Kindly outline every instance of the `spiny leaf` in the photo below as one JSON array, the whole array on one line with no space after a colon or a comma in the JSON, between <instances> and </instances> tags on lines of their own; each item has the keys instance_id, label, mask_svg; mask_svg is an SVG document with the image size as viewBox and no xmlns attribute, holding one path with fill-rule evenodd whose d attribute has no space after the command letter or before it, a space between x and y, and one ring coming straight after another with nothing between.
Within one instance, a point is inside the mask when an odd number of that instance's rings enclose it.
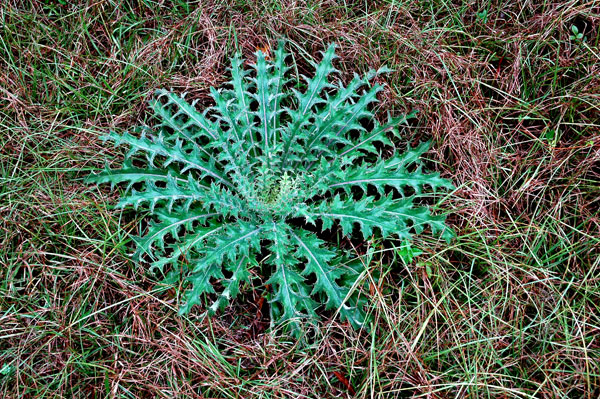
<instances>
[{"instance_id":1,"label":"spiny leaf","mask_svg":"<svg viewBox=\"0 0 600 399\"><path fill-rule=\"evenodd\" d=\"M213 183L208 191L206 191L203 196L203 208L207 210L212 209L220 215L227 217L231 216L235 218L242 216L249 218L253 216L251 212L249 212L249 205L241 198L228 189Z\"/></svg>"},{"instance_id":2,"label":"spiny leaf","mask_svg":"<svg viewBox=\"0 0 600 399\"><path fill-rule=\"evenodd\" d=\"M269 248L272 254L267 263L276 267L266 284L272 285L273 293L270 303L272 304L271 313L277 317L282 323L286 322L288 327L293 334L299 335L301 331L301 321L316 318L315 310L317 303L311 299L305 279L300 274L297 268L300 262L293 254L296 246L291 243L288 234L290 229L284 224L274 224L272 228L267 231L267 237L272 243Z\"/></svg>"},{"instance_id":3,"label":"spiny leaf","mask_svg":"<svg viewBox=\"0 0 600 399\"><path fill-rule=\"evenodd\" d=\"M156 213L160 221L159 223L152 223L146 235L142 237L133 237L137 244L138 248L134 256L134 260L139 260L142 254L149 252L153 244L157 243L161 249L164 249L165 236L168 234L177 241L179 241L179 232L182 227L186 227L188 231L192 231L192 222L202 221L218 215L215 213L210 213L199 210L190 211L182 209L177 212L173 212L157 211Z\"/></svg>"},{"instance_id":4,"label":"spiny leaf","mask_svg":"<svg viewBox=\"0 0 600 399\"><path fill-rule=\"evenodd\" d=\"M194 127L196 129L192 132L193 137L184 136L192 142L201 134L214 140L218 138L216 127L217 125L195 109L194 104L189 104L181 97L165 90L160 89L156 91L157 98L149 103L155 112L161 119L162 124L175 130L181 133ZM167 106L174 105L177 113L169 112ZM159 101L161 97L167 99L166 105L162 105ZM177 118L180 115L187 116L187 122Z\"/></svg>"},{"instance_id":5,"label":"spiny leaf","mask_svg":"<svg viewBox=\"0 0 600 399\"><path fill-rule=\"evenodd\" d=\"M397 167L405 161L403 156L394 156L386 160L382 160L371 166L364 164L361 166L347 168L339 173L336 180L332 181L329 185L329 189L334 189L343 188L348 194L353 187L361 188L365 193L369 185L375 187L379 193L383 194L386 187L392 187L398 190L402 195L404 193L403 187L411 187L417 194L421 194L426 186L428 186L435 191L440 188L453 189L454 187L449 180L440 177L438 173L424 173L420 166L414 171L410 172L402 167Z\"/></svg>"},{"instance_id":6,"label":"spiny leaf","mask_svg":"<svg viewBox=\"0 0 600 399\"><path fill-rule=\"evenodd\" d=\"M225 266L227 270L231 273L231 277L222 281L223 291L219 294L218 298L209 309L209 314L214 314L219 310L223 310L230 302L233 299L239 294L239 289L241 284L250 282L249 266L256 266L257 262L249 256L242 256L240 259Z\"/></svg>"},{"instance_id":7,"label":"spiny leaf","mask_svg":"<svg viewBox=\"0 0 600 399\"><path fill-rule=\"evenodd\" d=\"M359 151L366 153L376 154L377 152L373 143L379 142L385 145L391 145L391 141L386 137L386 133L391 132L397 136L397 127L403 124L410 118L414 117L415 113L414 112L409 114L393 118L388 118L388 122L383 125L379 124L376 120L374 122L375 126L371 131L365 132L361 135L357 141L345 147L339 151L337 158L353 155Z\"/></svg>"},{"instance_id":8,"label":"spiny leaf","mask_svg":"<svg viewBox=\"0 0 600 399\"><path fill-rule=\"evenodd\" d=\"M283 131L284 137L282 149L282 165L286 167L291 151L291 147L294 147L295 143L305 135L303 126L309 123L310 118L315 115L311 110L316 104L327 103L320 95L325 89L334 87L328 80L328 76L336 70L333 66L332 62L335 57L335 45L331 44L323 55L323 59L317 67L314 78L310 79L305 77L307 84L307 90L303 93L293 90L297 102L297 106L296 110L289 108L286 109L291 118L291 122Z\"/></svg>"},{"instance_id":9,"label":"spiny leaf","mask_svg":"<svg viewBox=\"0 0 600 399\"><path fill-rule=\"evenodd\" d=\"M378 207L384 209L384 215L388 217L393 217L398 223L396 234L403 238L410 239L409 228L409 221L417 234L422 233L426 225L430 226L434 235L437 235L449 243L455 235L454 231L445 224L445 215L431 215L429 208L425 206L414 206L412 197L395 200L390 196L380 198L374 205Z\"/></svg>"},{"instance_id":10,"label":"spiny leaf","mask_svg":"<svg viewBox=\"0 0 600 399\"><path fill-rule=\"evenodd\" d=\"M135 167L129 162L125 162L121 169L110 169L107 164L104 170L98 173L89 175L85 178L85 182L89 184L94 183L98 184L107 183L111 183L112 188L117 184L127 182L127 192L134 183L143 183L166 182L168 177L170 176L180 183L188 181L173 168L139 168Z\"/></svg>"},{"instance_id":11,"label":"spiny leaf","mask_svg":"<svg viewBox=\"0 0 600 399\"><path fill-rule=\"evenodd\" d=\"M211 279L218 279L223 278L223 276L220 265L214 264L207 264L195 272L189 277L187 279L191 285L191 287L185 294L185 298L179 310L179 314L181 315L189 313L194 305L200 305L202 296L204 294L214 293L215 291L211 282Z\"/></svg>"},{"instance_id":12,"label":"spiny leaf","mask_svg":"<svg viewBox=\"0 0 600 399\"><path fill-rule=\"evenodd\" d=\"M349 290L346 286L341 286L335 281L341 278L344 273L343 268L334 268L329 263L334 256L333 252L322 247L323 242L306 231L294 230L291 235L298 245L296 256L307 259L306 266L301 275L305 275L315 274L316 280L312 293L313 295L319 293L323 294L326 299L325 304L326 309L337 309L341 316L342 320L348 320L355 328L362 327L365 321L365 314L363 309L359 307L353 306L347 302Z\"/></svg>"},{"instance_id":13,"label":"spiny leaf","mask_svg":"<svg viewBox=\"0 0 600 399\"><path fill-rule=\"evenodd\" d=\"M187 312L193 304L199 303L197 299L190 300L190 295L199 295L203 293L214 293L214 289L210 281L211 278L223 278L221 267L224 258L234 263L239 257L248 257L251 249L258 250L259 246L258 235L262 228L245 223L241 223L236 226L228 226L224 231L224 233L214 236L211 241L215 247L206 247L202 248L200 257L193 264L191 270L191 275L188 279L192 285L191 294L186 294L186 303L182 305L183 312Z\"/></svg>"},{"instance_id":14,"label":"spiny leaf","mask_svg":"<svg viewBox=\"0 0 600 399\"><path fill-rule=\"evenodd\" d=\"M161 135L151 141L144 133L139 139L127 133L121 135L111 132L107 137L107 139L114 141L115 145L128 144L130 148L127 158L140 151L145 152L149 163L153 165L157 155L167 157L162 167L166 167L170 164L176 162L185 166L181 169L181 174L192 169L197 170L204 176L211 177L224 184L231 187L233 185L226 178L222 176L213 162L206 162L199 156L196 149L183 149L182 142L178 140L173 146L166 144Z\"/></svg>"},{"instance_id":15,"label":"spiny leaf","mask_svg":"<svg viewBox=\"0 0 600 399\"><path fill-rule=\"evenodd\" d=\"M158 187L155 183L147 183L143 191L130 190L132 191L120 200L116 207L122 208L129 205L133 205L136 210L140 204L149 204L150 210L153 211L157 204L162 201L170 212L176 202L183 202L183 208L189 210L191 204L205 198L207 187L204 186L191 179L187 181L180 182L175 178L171 176L167 176L166 187Z\"/></svg>"},{"instance_id":16,"label":"spiny leaf","mask_svg":"<svg viewBox=\"0 0 600 399\"><path fill-rule=\"evenodd\" d=\"M255 157L257 155L255 146L256 142L253 127L254 123L251 119L251 111L252 97L250 91L254 84L248 78L249 72L245 71L241 68L243 62L237 53L232 60L230 69L232 76L230 83L234 89L235 106L236 110L235 115L235 123L239 124L244 144L249 144Z\"/></svg>"},{"instance_id":17,"label":"spiny leaf","mask_svg":"<svg viewBox=\"0 0 600 399\"><path fill-rule=\"evenodd\" d=\"M151 270L159 270L162 274L164 271L164 267L168 265L179 266L178 261L183 257L183 263L187 269L191 261L198 253L202 249L206 246L207 242L210 237L219 233L227 226L219 222L214 222L205 226L197 226L192 233L187 234L177 242L168 246L170 250L169 255L164 255L152 263Z\"/></svg>"},{"instance_id":18,"label":"spiny leaf","mask_svg":"<svg viewBox=\"0 0 600 399\"><path fill-rule=\"evenodd\" d=\"M363 238L366 239L372 235L374 228L378 228L381 232L383 237L389 236L396 228L396 223L394 219L385 217L385 208L373 204L375 200L374 197L368 196L363 197L360 201L354 201L351 197L343 201L338 194L331 200L322 202L317 206L311 206L299 207L297 216L306 218L307 222L314 224L314 219L320 219L322 222L322 230L330 229L336 220L339 222L343 235L351 235L355 224L359 225Z\"/></svg>"}]
</instances>

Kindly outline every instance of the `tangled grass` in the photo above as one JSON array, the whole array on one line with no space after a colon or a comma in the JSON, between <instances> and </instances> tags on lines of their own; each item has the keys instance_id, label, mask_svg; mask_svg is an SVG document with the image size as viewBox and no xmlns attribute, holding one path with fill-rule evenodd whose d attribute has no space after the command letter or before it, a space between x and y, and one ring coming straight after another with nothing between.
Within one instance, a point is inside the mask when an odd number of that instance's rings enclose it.
<instances>
[{"instance_id":1,"label":"tangled grass","mask_svg":"<svg viewBox=\"0 0 600 399\"><path fill-rule=\"evenodd\" d=\"M598 398L600 382L599 306L600 110L600 9L597 1L493 2L412 1L201 1L64 2L8 0L0 8L0 394L7 398L259 397ZM146 123L149 114L143 103L156 87L168 87L210 106L209 87L223 84L227 58L238 49L249 59L258 47L267 50L283 36L298 55L295 75L310 74L311 63L330 41L340 42L338 66L345 78L386 64L396 71L376 79L387 87L379 95L378 116L418 109L420 117L402 132L407 143L433 139L427 165L453 181L459 189L440 206L459 236L453 243L415 241L415 246L430 249L406 263L406 250L393 242L339 242L340 247L360 255L371 272L381 274L381 284L369 287L376 326L369 335L340 323L330 314L307 347L266 334L268 310L261 281L221 318L177 317L177 297L128 262L129 234L139 234L144 225L130 213L104 209L117 198L108 190L92 190L79 179L121 155L104 149L97 138L108 130Z\"/></svg>"}]
</instances>

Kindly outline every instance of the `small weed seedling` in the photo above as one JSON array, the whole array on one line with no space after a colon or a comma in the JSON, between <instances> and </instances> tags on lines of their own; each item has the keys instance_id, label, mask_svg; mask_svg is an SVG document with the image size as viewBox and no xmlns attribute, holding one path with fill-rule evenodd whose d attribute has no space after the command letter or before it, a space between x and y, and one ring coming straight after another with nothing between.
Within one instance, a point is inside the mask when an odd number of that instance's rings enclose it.
<instances>
[{"instance_id":1,"label":"small weed seedling","mask_svg":"<svg viewBox=\"0 0 600 399\"><path fill-rule=\"evenodd\" d=\"M578 31L580 30L574 25L572 25L571 28L572 35L570 35L569 39L577 43L584 43L586 39L583 33Z\"/></svg>"},{"instance_id":2,"label":"small weed seedling","mask_svg":"<svg viewBox=\"0 0 600 399\"><path fill-rule=\"evenodd\" d=\"M204 298L215 300L209 308L211 314L225 307L251 278L250 269L262 258L271 271L267 281L271 286L271 318L276 323L285 322L293 333L300 332L303 321L316 319L318 308L338 310L340 317L358 328L366 324L365 299L352 291L362 272L342 261L342 256L318 236L318 232L339 227L342 235L351 235L355 229L366 239L376 231L384 238L393 235L407 241L413 232L421 233L426 225L447 241L454 234L444 223L444 216L431 216L429 208L416 203L428 190L451 189L451 183L437 174L424 172L419 158L429 147L427 142L383 159L377 148L391 145L390 136L399 134L396 128L406 117L389 118L385 125L374 121L369 129L363 122L374 117L369 110L382 86L368 83L378 73L370 72L363 78L357 76L346 86L332 81L334 46L327 48L313 78L305 78L305 91L288 89L286 53L280 44L270 62L258 51L256 64L244 71L239 55L232 59L229 88L211 90L215 105L201 112L178 95L160 89L150 104L159 123L138 135L110 133L106 139L129 148L122 168L105 170L88 178L91 183L127 183L126 191L118 206L148 207L153 219L144 236L135 238L137 246L135 261L150 260L153 269L166 273L169 280L185 278L187 287L179 312L187 313Z\"/></svg>"}]
</instances>

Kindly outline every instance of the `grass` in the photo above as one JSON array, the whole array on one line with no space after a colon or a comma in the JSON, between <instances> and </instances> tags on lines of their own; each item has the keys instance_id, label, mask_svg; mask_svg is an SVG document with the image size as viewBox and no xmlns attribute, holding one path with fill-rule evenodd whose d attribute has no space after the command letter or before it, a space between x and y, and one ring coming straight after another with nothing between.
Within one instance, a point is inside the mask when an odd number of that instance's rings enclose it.
<instances>
[{"instance_id":1,"label":"grass","mask_svg":"<svg viewBox=\"0 0 600 399\"><path fill-rule=\"evenodd\" d=\"M11 398L175 398L304 398L337 397L380 398L597 398L600 394L600 168L600 4L596 1L515 2L511 1L303 1L249 0L197 2L135 0L126 2L9 1L0 8L0 397ZM327 42L338 41L342 78L387 64L396 71L384 77L379 114L419 110L418 120L405 130L406 142L432 137L431 165L459 187L441 206L459 235L449 247L424 236L414 243L425 252L405 265L393 243L370 242L352 250L362 255L370 271L384 276L371 290L376 327L369 335L326 317L306 346L268 332L268 320L261 314L261 281L222 316L210 319L177 316L176 293L156 287L153 277L129 261L129 235L141 227L133 213L112 210L116 193L86 186L80 179L107 160L118 163L121 155L103 147L97 138L110 129L120 130L149 121L145 101L154 88L167 87L209 104L209 87L224 82L227 58L239 49L249 59L258 47L274 46L278 38L286 38L298 64L298 75L307 71ZM586 40L571 39L573 25Z\"/></svg>"}]
</instances>

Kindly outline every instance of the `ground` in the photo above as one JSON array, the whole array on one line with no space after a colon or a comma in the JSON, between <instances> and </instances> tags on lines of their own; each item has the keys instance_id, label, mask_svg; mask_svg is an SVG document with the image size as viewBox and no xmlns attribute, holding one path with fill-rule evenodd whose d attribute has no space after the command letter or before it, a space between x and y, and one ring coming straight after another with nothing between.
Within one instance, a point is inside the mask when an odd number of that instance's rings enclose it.
<instances>
[{"instance_id":1,"label":"ground","mask_svg":"<svg viewBox=\"0 0 600 399\"><path fill-rule=\"evenodd\" d=\"M308 0L156 1L146 0L82 2L6 0L0 7L0 392L2 398L327 398L331 397L520 398L596 398L600 396L600 1L590 1ZM431 138L433 145L427 156L430 167L454 181L457 189L443 199L435 211L446 214L458 237L449 245L423 234L414 243L424 254L404 265L392 243L370 241L349 250L364 253L367 246L376 247L368 269L384 276L370 291L375 327L369 334L339 322L328 313L306 343L270 333L260 282L222 315L212 318L177 316L178 292L162 289L145 267L130 262L130 233L137 233L142 217L113 209L119 191L89 186L81 179L107 162L118 164L123 154L98 140L111 129L121 132L151 120L146 103L155 88L168 88L209 106L209 88L227 81L227 61L238 50L250 61L257 48L267 52L284 38L300 73L308 74L328 43L338 42L340 80L386 65L395 71L376 79L386 87L379 97L378 118L418 110L398 147Z\"/></svg>"}]
</instances>

